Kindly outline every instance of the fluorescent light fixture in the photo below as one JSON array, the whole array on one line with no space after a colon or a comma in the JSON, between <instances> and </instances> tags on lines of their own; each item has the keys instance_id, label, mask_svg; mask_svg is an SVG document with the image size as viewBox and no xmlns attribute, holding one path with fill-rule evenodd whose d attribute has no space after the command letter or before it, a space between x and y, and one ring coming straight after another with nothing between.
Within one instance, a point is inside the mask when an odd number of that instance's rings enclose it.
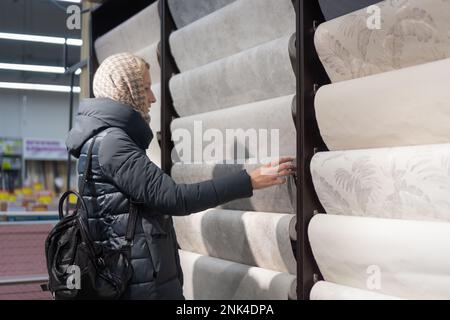
<instances>
[{"instance_id":1,"label":"fluorescent light fixture","mask_svg":"<svg viewBox=\"0 0 450 320\"><path fill-rule=\"evenodd\" d=\"M81 0L58 0L56 1L64 2L77 3L81 3Z\"/></svg>"},{"instance_id":2,"label":"fluorescent light fixture","mask_svg":"<svg viewBox=\"0 0 450 320\"><path fill-rule=\"evenodd\" d=\"M27 71L36 72L54 73L61 74L65 73L65 68L63 67L46 66L38 65L16 64L4 63L0 63L0 69L7 70Z\"/></svg>"},{"instance_id":3,"label":"fluorescent light fixture","mask_svg":"<svg viewBox=\"0 0 450 320\"><path fill-rule=\"evenodd\" d=\"M16 40L21 41L26 41L46 43L64 45L67 41L67 45L78 46L82 45L82 39L75 39L69 38L66 40L65 38L59 37L44 36L24 34L8 33L0 32L0 39Z\"/></svg>"},{"instance_id":4,"label":"fluorescent light fixture","mask_svg":"<svg viewBox=\"0 0 450 320\"><path fill-rule=\"evenodd\" d=\"M70 86L55 85L39 84L26 83L4 82L0 82L0 88L7 89L31 90L39 91L62 92L68 93L72 90ZM73 90L74 93L80 93L81 90L80 87L74 87Z\"/></svg>"}]
</instances>

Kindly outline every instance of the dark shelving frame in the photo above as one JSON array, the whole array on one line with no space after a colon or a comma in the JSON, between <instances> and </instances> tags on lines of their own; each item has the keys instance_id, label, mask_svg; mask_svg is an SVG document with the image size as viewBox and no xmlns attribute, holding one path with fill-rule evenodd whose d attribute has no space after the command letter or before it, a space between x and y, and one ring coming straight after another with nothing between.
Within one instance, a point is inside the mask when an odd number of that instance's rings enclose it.
<instances>
[{"instance_id":1,"label":"dark shelving frame","mask_svg":"<svg viewBox=\"0 0 450 320\"><path fill-rule=\"evenodd\" d=\"M314 104L315 93L323 85L331 83L318 57L314 44L314 34L317 26L325 21L318 0L292 0L296 10L297 62L297 96L296 113L294 118L297 130L297 191L296 195L297 239L295 250L297 254L297 300L308 300L312 286L322 278L318 267L313 256L308 237L308 224L315 214L324 212L314 188L310 168L311 160L315 153L328 150L320 134L315 115ZM179 72L170 50L169 37L176 27L168 6L168 0L160 0L159 6L161 21L161 117L161 131L156 136L160 144L162 153L161 164L164 171L170 175L172 165L171 154L173 147L171 136L170 125L173 119L178 117L174 107L169 85L171 77ZM94 52L94 43L97 38L102 35L155 1L156 0L141 0L129 2L125 5L122 0L110 0L92 12L90 27L90 58L88 63L90 79L90 94L92 98L92 82L94 73L98 65Z\"/></svg>"}]
</instances>

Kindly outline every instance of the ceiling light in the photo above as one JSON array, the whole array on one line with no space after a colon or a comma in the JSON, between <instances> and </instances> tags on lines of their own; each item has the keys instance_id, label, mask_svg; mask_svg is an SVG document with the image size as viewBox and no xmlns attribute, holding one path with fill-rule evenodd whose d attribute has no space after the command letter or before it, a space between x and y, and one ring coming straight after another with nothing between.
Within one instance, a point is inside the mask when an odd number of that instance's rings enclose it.
<instances>
[{"instance_id":1,"label":"ceiling light","mask_svg":"<svg viewBox=\"0 0 450 320\"><path fill-rule=\"evenodd\" d=\"M63 45L63 44L67 43L67 45L80 46L82 45L82 39L73 39L69 38L66 40L65 38L59 37L44 36L24 34L8 33L0 32L0 39L16 40L21 41L26 41L46 43L55 44L59 44Z\"/></svg>"},{"instance_id":2,"label":"ceiling light","mask_svg":"<svg viewBox=\"0 0 450 320\"><path fill-rule=\"evenodd\" d=\"M7 89L31 90L39 91L62 92L68 93L71 91L71 87L69 86L56 85L40 84L25 83L5 82L0 82L0 88ZM80 93L81 90L80 87L74 87L73 90L74 93Z\"/></svg>"},{"instance_id":3,"label":"ceiling light","mask_svg":"<svg viewBox=\"0 0 450 320\"><path fill-rule=\"evenodd\" d=\"M0 69L7 70L28 71L35 72L56 73L61 74L65 73L65 68L63 67L46 66L38 65L16 64L4 63L0 63Z\"/></svg>"}]
</instances>

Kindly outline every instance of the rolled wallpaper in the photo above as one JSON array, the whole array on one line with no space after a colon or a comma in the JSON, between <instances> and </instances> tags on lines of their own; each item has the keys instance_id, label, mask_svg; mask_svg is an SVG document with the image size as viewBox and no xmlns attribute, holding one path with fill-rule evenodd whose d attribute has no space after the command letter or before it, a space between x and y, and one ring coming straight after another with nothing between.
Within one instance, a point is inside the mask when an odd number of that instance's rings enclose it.
<instances>
[{"instance_id":1,"label":"rolled wallpaper","mask_svg":"<svg viewBox=\"0 0 450 320\"><path fill-rule=\"evenodd\" d=\"M321 282L316 283L312 289L310 295L310 300L402 300L396 297L380 294L372 291L366 290L357 289L345 286L343 286L323 281L319 281Z\"/></svg>"},{"instance_id":2,"label":"rolled wallpaper","mask_svg":"<svg viewBox=\"0 0 450 320\"><path fill-rule=\"evenodd\" d=\"M294 33L289 40L289 44L288 51L289 49L289 54L291 61L292 68L295 75L297 78L297 55L296 38L296 34Z\"/></svg>"},{"instance_id":3,"label":"rolled wallpaper","mask_svg":"<svg viewBox=\"0 0 450 320\"><path fill-rule=\"evenodd\" d=\"M320 58L330 78L334 82L352 79L403 68L450 57L450 20L448 16L450 9L450 1L444 0L413 0L395 1L387 0L377 4L381 18L380 25L377 26L376 11L369 12L365 9L360 10L324 23L319 26L315 35L316 48Z\"/></svg>"},{"instance_id":4,"label":"rolled wallpaper","mask_svg":"<svg viewBox=\"0 0 450 320\"><path fill-rule=\"evenodd\" d=\"M236 200L220 206L223 209L249 211L287 213L294 213L293 200L295 196L295 191L291 184L284 184L261 190L254 190L253 197L244 199ZM218 164L214 165L208 164L195 164L190 165L182 164L175 164L172 168L171 174L174 180L178 183L194 183L203 181L233 173L245 169L250 174L252 170L256 169L260 165L238 165Z\"/></svg>"},{"instance_id":5,"label":"rolled wallpaper","mask_svg":"<svg viewBox=\"0 0 450 320\"><path fill-rule=\"evenodd\" d=\"M134 53L144 48L148 45L152 44L160 40L160 19L158 9L158 1L155 2L132 17L96 40L95 45L96 54L99 62L100 63L111 55L122 52L130 52Z\"/></svg>"},{"instance_id":6,"label":"rolled wallpaper","mask_svg":"<svg viewBox=\"0 0 450 320\"><path fill-rule=\"evenodd\" d=\"M171 51L181 72L189 70L237 53L267 42L295 32L295 12L290 0L238 0L192 24L173 33L170 38Z\"/></svg>"},{"instance_id":7,"label":"rolled wallpaper","mask_svg":"<svg viewBox=\"0 0 450 320\"><path fill-rule=\"evenodd\" d=\"M438 61L354 80L346 81L321 87L317 93L315 101L316 115L322 137L330 150L341 150L446 143L450 142L450 92L447 87L450 82L450 58Z\"/></svg>"},{"instance_id":8,"label":"rolled wallpaper","mask_svg":"<svg viewBox=\"0 0 450 320\"><path fill-rule=\"evenodd\" d=\"M175 107L178 113L182 117L262 100L283 96L295 93L296 87L295 77L291 67L288 51L289 37L284 37L204 66L174 76L169 83Z\"/></svg>"},{"instance_id":9,"label":"rolled wallpaper","mask_svg":"<svg viewBox=\"0 0 450 320\"><path fill-rule=\"evenodd\" d=\"M356 216L366 216L386 218L423 220L450 221L450 143L441 145L434 145L385 149L359 150L340 152L332 152L318 153L313 157L311 165L312 176L316 192L326 212L332 214L342 214Z\"/></svg>"},{"instance_id":10,"label":"rolled wallpaper","mask_svg":"<svg viewBox=\"0 0 450 320\"><path fill-rule=\"evenodd\" d=\"M320 6L326 20L330 20L343 15L369 6L380 2L380 0L357 0L359 1L351 0L319 0Z\"/></svg>"},{"instance_id":11,"label":"rolled wallpaper","mask_svg":"<svg viewBox=\"0 0 450 320\"><path fill-rule=\"evenodd\" d=\"M287 273L283 273L245 265L210 257L200 255L185 251L180 251L180 259L184 277L184 294L187 300L286 300L296 298L296 277Z\"/></svg>"},{"instance_id":12,"label":"rolled wallpaper","mask_svg":"<svg viewBox=\"0 0 450 320\"><path fill-rule=\"evenodd\" d=\"M236 0L168 0L169 8L177 28L181 28L195 21L200 19L221 8Z\"/></svg>"},{"instance_id":13,"label":"rolled wallpaper","mask_svg":"<svg viewBox=\"0 0 450 320\"><path fill-rule=\"evenodd\" d=\"M295 215L272 213L236 211L217 209L212 209L186 217L174 217L174 223L179 246L183 250L198 253L204 255L271 270L296 274L296 263L291 242L291 233L295 238Z\"/></svg>"},{"instance_id":14,"label":"rolled wallpaper","mask_svg":"<svg viewBox=\"0 0 450 320\"><path fill-rule=\"evenodd\" d=\"M183 163L194 163L194 146L209 132L213 135L218 137L219 141L204 142L199 150L206 151L207 146L212 144L216 151L220 150L224 155L214 154L217 163L226 160L246 159L253 158L258 159L262 157L295 156L296 152L296 132L291 113L291 103L294 96L290 95L277 98L201 114L175 119L171 125L173 139L177 139L173 156L173 162L179 162L182 152L186 148L184 139L188 131L191 138L190 156L184 154ZM236 151L238 145L241 152Z\"/></svg>"},{"instance_id":15,"label":"rolled wallpaper","mask_svg":"<svg viewBox=\"0 0 450 320\"><path fill-rule=\"evenodd\" d=\"M155 84L160 83L161 79L161 69L158 61L157 54L158 42L156 42L136 52L136 55L144 59L150 66L150 72L152 84Z\"/></svg>"},{"instance_id":16,"label":"rolled wallpaper","mask_svg":"<svg viewBox=\"0 0 450 320\"><path fill-rule=\"evenodd\" d=\"M150 111L150 116L151 118L150 123L150 127L153 133L153 139L150 144L149 149L147 149L147 155L153 163L154 163L161 168L161 149L157 139L157 134L161 129L161 104L160 100L161 94L161 88L160 84L152 85L152 90L155 96L157 101L151 106Z\"/></svg>"},{"instance_id":17,"label":"rolled wallpaper","mask_svg":"<svg viewBox=\"0 0 450 320\"><path fill-rule=\"evenodd\" d=\"M408 299L450 299L450 257L447 253L450 249L450 224L438 222L408 221L391 219L368 218L327 215L316 215L310 223L308 233L314 255L322 274L326 281L363 290L372 290L378 293Z\"/></svg>"}]
</instances>

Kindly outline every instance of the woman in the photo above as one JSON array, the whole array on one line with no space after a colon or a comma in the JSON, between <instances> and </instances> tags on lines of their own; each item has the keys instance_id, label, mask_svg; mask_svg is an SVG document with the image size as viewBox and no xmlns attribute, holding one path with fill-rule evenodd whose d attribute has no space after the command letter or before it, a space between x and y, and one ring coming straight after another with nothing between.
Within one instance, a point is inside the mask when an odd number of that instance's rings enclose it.
<instances>
[{"instance_id":1,"label":"woman","mask_svg":"<svg viewBox=\"0 0 450 320\"><path fill-rule=\"evenodd\" d=\"M81 103L75 126L70 132L66 143L71 154L79 159L78 171L80 180L85 167L89 145L93 142L92 173L92 182L87 185L83 196L89 208L89 228L95 241L102 241L118 249L123 245L128 216L129 202L130 198L143 204L136 227L134 242L131 253L134 274L123 299L183 299L182 286L182 277L172 216L182 216L212 208L233 200L252 196L254 190L285 183L285 177L293 173L292 158L280 159L278 170L271 175L263 174L261 168L249 174L244 170L228 176L190 185L177 184L148 159L145 152L153 137L149 124L149 108L156 100L151 90L151 82L148 63L128 53L113 55L104 61L95 75L93 84L95 99L87 99Z\"/></svg>"}]
</instances>

